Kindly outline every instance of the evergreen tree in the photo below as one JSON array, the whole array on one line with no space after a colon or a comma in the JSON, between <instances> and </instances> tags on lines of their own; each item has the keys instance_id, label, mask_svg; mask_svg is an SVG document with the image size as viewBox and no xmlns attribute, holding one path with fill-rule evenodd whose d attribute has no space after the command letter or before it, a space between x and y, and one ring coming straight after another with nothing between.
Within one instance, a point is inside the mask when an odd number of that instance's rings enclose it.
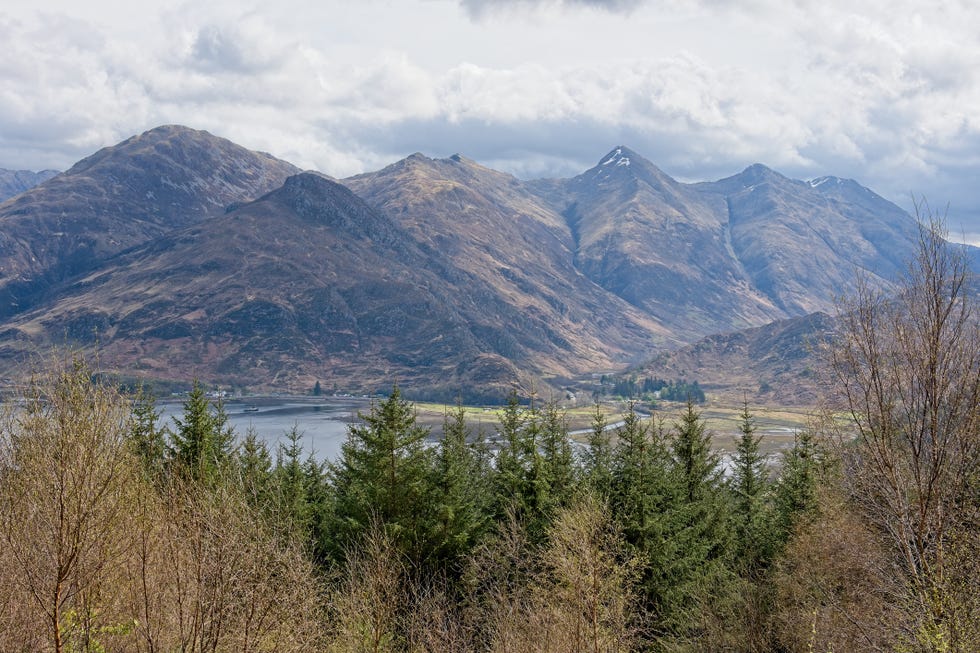
<instances>
[{"instance_id":1,"label":"evergreen tree","mask_svg":"<svg viewBox=\"0 0 980 653\"><path fill-rule=\"evenodd\" d=\"M667 446L665 429L662 421L644 425L635 410L635 405L631 402L617 432L618 440L612 456L612 487L610 504L616 521L622 531L624 538L633 548L642 564L638 586L645 600L645 607L655 615L663 613L669 578L666 572L673 560L682 555L680 542L673 538L671 521L678 495L673 478L670 473L670 456Z\"/></svg>"},{"instance_id":2,"label":"evergreen tree","mask_svg":"<svg viewBox=\"0 0 980 653\"><path fill-rule=\"evenodd\" d=\"M444 422L444 434L437 451L434 482L437 530L435 536L437 560L453 566L476 545L489 529L491 501L489 482L489 463L481 447L470 443L465 418L465 411L460 403L446 415Z\"/></svg>"},{"instance_id":3,"label":"evergreen tree","mask_svg":"<svg viewBox=\"0 0 980 653\"><path fill-rule=\"evenodd\" d=\"M680 483L684 500L691 504L705 498L710 491L719 487L722 475L719 456L711 450L711 436L706 430L706 426L700 412L695 409L693 401L688 401L680 422L675 426L675 436L672 441L672 449L675 472Z\"/></svg>"},{"instance_id":4,"label":"evergreen tree","mask_svg":"<svg viewBox=\"0 0 980 653\"><path fill-rule=\"evenodd\" d=\"M501 442L494 474L494 514L498 520L513 517L523 522L530 540L537 544L544 538L554 507L568 500L565 490L571 491L574 483L574 463L568 438L567 425L556 405L547 409L544 414L532 403L527 409L521 408L515 391L511 396L502 416L498 430Z\"/></svg>"},{"instance_id":5,"label":"evergreen tree","mask_svg":"<svg viewBox=\"0 0 980 653\"><path fill-rule=\"evenodd\" d=\"M612 489L612 443L605 416L598 401L595 401L593 411L591 429L588 442L588 446L583 455L583 460L582 464L584 481L593 494L601 501L609 500Z\"/></svg>"},{"instance_id":6,"label":"evergreen tree","mask_svg":"<svg viewBox=\"0 0 980 653\"><path fill-rule=\"evenodd\" d=\"M231 457L234 434L227 422L227 416L221 404L214 413L203 386L195 380L191 391L183 406L183 418L173 417L177 430L173 434L170 446L170 462L179 472L199 481L214 481L225 468Z\"/></svg>"},{"instance_id":7,"label":"evergreen tree","mask_svg":"<svg viewBox=\"0 0 980 653\"><path fill-rule=\"evenodd\" d=\"M334 558L342 559L345 550L357 542L373 521L379 522L399 549L416 563L421 563L429 552L432 516L428 500L431 496L432 456L424 442L430 431L417 424L414 407L402 398L396 385L389 397L374 405L368 414L359 414L360 423L350 425L339 459L329 466L333 497L333 513L329 519L333 542L326 543Z\"/></svg>"},{"instance_id":8,"label":"evergreen tree","mask_svg":"<svg viewBox=\"0 0 980 653\"><path fill-rule=\"evenodd\" d=\"M502 519L511 511L523 520L532 503L532 490L529 479L535 453L533 440L528 437L525 416L516 392L511 393L500 420L498 431L499 444L494 475L495 516L498 521Z\"/></svg>"},{"instance_id":9,"label":"evergreen tree","mask_svg":"<svg viewBox=\"0 0 980 653\"><path fill-rule=\"evenodd\" d=\"M246 498L256 507L267 507L272 476L272 460L266 443L258 438L257 434L253 428L249 427L236 456L238 465L241 488Z\"/></svg>"},{"instance_id":10,"label":"evergreen tree","mask_svg":"<svg viewBox=\"0 0 980 653\"><path fill-rule=\"evenodd\" d=\"M731 568L732 538L728 503L724 489L720 459L710 448L710 437L700 412L695 409L693 401L688 401L684 414L675 426L671 444L671 474L676 495L669 513L664 541L668 548L659 558L661 565L659 612L666 628L676 637L686 639L700 637L699 630L707 614L719 614L729 608L736 590L735 576Z\"/></svg>"},{"instance_id":11,"label":"evergreen tree","mask_svg":"<svg viewBox=\"0 0 980 653\"><path fill-rule=\"evenodd\" d=\"M307 495L307 481L302 458L303 451L302 434L295 424L284 436L285 442L278 445L277 462L274 474L277 489L278 503L278 513L282 526L288 533L304 536L309 532L311 513Z\"/></svg>"},{"instance_id":12,"label":"evergreen tree","mask_svg":"<svg viewBox=\"0 0 980 653\"><path fill-rule=\"evenodd\" d=\"M555 401L551 401L545 406L541 419L540 453L542 461L541 470L541 491L540 508L543 516L550 522L555 510L570 505L576 491L577 475L569 434L567 418Z\"/></svg>"},{"instance_id":13,"label":"evergreen tree","mask_svg":"<svg viewBox=\"0 0 980 653\"><path fill-rule=\"evenodd\" d=\"M765 460L759 449L761 437L756 435L756 428L746 401L741 414L740 436L736 441L736 448L732 461L732 476L730 485L733 493L733 516L738 556L750 573L766 563L771 558L771 533L768 521L769 513L766 502L768 487L767 470Z\"/></svg>"},{"instance_id":14,"label":"evergreen tree","mask_svg":"<svg viewBox=\"0 0 980 653\"><path fill-rule=\"evenodd\" d=\"M814 511L817 504L816 493L818 478L823 466L822 455L811 430L806 428L796 433L793 448L784 453L780 474L774 488L775 534L778 548L785 545L798 521Z\"/></svg>"},{"instance_id":15,"label":"evergreen tree","mask_svg":"<svg viewBox=\"0 0 980 653\"><path fill-rule=\"evenodd\" d=\"M232 461L236 443L236 434L228 416L223 399L219 397L213 402L212 423L212 440L211 447L216 466L221 470Z\"/></svg>"},{"instance_id":16,"label":"evergreen tree","mask_svg":"<svg viewBox=\"0 0 980 653\"><path fill-rule=\"evenodd\" d=\"M328 529L332 526L330 519L333 513L333 498L332 489L327 471L327 463L317 459L314 452L310 452L303 467L307 503L309 511L309 541L313 558L320 564L326 564L329 559L330 551L324 547L324 543L328 542L330 538Z\"/></svg>"},{"instance_id":17,"label":"evergreen tree","mask_svg":"<svg viewBox=\"0 0 980 653\"><path fill-rule=\"evenodd\" d=\"M130 446L141 462L145 473L151 481L158 482L162 479L164 471L167 451L166 434L165 429L158 427L158 421L161 413L156 410L154 396L140 384L134 397L131 412L131 424L129 438Z\"/></svg>"},{"instance_id":18,"label":"evergreen tree","mask_svg":"<svg viewBox=\"0 0 980 653\"><path fill-rule=\"evenodd\" d=\"M664 468L659 469L654 451L648 438L648 426L644 425L635 410L635 402L630 401L622 424L617 430L618 442L612 462L613 491L612 506L627 540L644 552L649 534L648 526L653 515L652 506L660 497L660 482L664 475Z\"/></svg>"}]
</instances>

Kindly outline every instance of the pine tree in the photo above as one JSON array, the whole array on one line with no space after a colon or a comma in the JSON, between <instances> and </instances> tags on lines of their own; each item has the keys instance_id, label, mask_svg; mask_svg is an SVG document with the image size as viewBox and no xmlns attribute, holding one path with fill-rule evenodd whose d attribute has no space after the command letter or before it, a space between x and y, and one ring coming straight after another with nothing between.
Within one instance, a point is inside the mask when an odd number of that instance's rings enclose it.
<instances>
[{"instance_id":1,"label":"pine tree","mask_svg":"<svg viewBox=\"0 0 980 653\"><path fill-rule=\"evenodd\" d=\"M796 433L794 440L794 446L784 454L780 474L774 488L775 534L777 548L785 545L798 521L814 511L817 504L816 494L818 477L823 465L821 452L810 429L806 428Z\"/></svg>"},{"instance_id":2,"label":"pine tree","mask_svg":"<svg viewBox=\"0 0 980 653\"><path fill-rule=\"evenodd\" d=\"M265 508L268 504L272 475L272 460L266 443L258 438L257 434L253 428L249 427L236 456L238 465L240 482L243 493L253 506Z\"/></svg>"},{"instance_id":3,"label":"pine tree","mask_svg":"<svg viewBox=\"0 0 980 653\"><path fill-rule=\"evenodd\" d=\"M733 493L733 515L738 556L751 573L771 558L771 542L766 501L768 486L765 458L759 450L761 436L757 436L754 421L747 405L744 401L740 425L741 436L736 440L736 448L732 461L732 477L730 485Z\"/></svg>"},{"instance_id":4,"label":"pine tree","mask_svg":"<svg viewBox=\"0 0 980 653\"><path fill-rule=\"evenodd\" d=\"M213 414L203 386L196 379L191 391L183 406L183 418L173 417L177 430L173 434L170 447L170 462L179 472L199 481L214 481L230 452L227 447L225 424Z\"/></svg>"},{"instance_id":5,"label":"pine tree","mask_svg":"<svg viewBox=\"0 0 980 653\"><path fill-rule=\"evenodd\" d=\"M318 563L325 564L329 561L330 550L324 545L332 540L329 530L331 523L330 519L333 513L333 495L327 470L327 463L316 458L315 452L310 452L303 467L307 503L309 510L309 539L311 546L311 554Z\"/></svg>"},{"instance_id":6,"label":"pine tree","mask_svg":"<svg viewBox=\"0 0 980 653\"><path fill-rule=\"evenodd\" d=\"M670 456L667 446L665 428L662 421L644 424L635 410L635 404L631 402L617 432L617 443L612 456L612 487L610 504L616 521L627 543L631 545L642 563L638 587L645 601L645 607L655 615L662 613L670 580L667 571L672 561L682 555L680 542L672 538L673 534L671 521L678 494L670 469Z\"/></svg>"},{"instance_id":7,"label":"pine tree","mask_svg":"<svg viewBox=\"0 0 980 653\"><path fill-rule=\"evenodd\" d=\"M669 511L664 541L668 548L659 558L662 565L661 588L658 610L668 631L681 638L697 638L706 615L724 612L734 598L735 576L731 568L732 540L728 502L724 491L720 457L710 449L711 436L700 413L689 400L679 423L675 425L671 446L671 474L676 495Z\"/></svg>"},{"instance_id":8,"label":"pine tree","mask_svg":"<svg viewBox=\"0 0 980 653\"><path fill-rule=\"evenodd\" d=\"M444 434L438 449L434 481L436 516L436 557L439 562L453 566L479 542L489 529L491 501L489 482L489 462L480 447L470 443L465 418L465 411L460 403L446 415L444 422Z\"/></svg>"},{"instance_id":9,"label":"pine tree","mask_svg":"<svg viewBox=\"0 0 980 653\"><path fill-rule=\"evenodd\" d=\"M664 475L664 468L658 469L655 453L648 438L648 426L644 425L635 410L635 402L630 401L622 425L617 429L618 443L613 456L612 465L613 488L612 505L627 540L641 550L646 550L646 541L650 534L648 528L652 515L653 503L659 499L659 482Z\"/></svg>"},{"instance_id":10,"label":"pine tree","mask_svg":"<svg viewBox=\"0 0 980 653\"><path fill-rule=\"evenodd\" d=\"M222 471L232 462L236 441L236 434L228 416L223 399L219 397L213 404L212 421L211 453L217 469Z\"/></svg>"},{"instance_id":11,"label":"pine tree","mask_svg":"<svg viewBox=\"0 0 980 653\"><path fill-rule=\"evenodd\" d=\"M532 504L533 491L529 481L534 455L534 442L528 438L525 416L516 392L512 392L503 411L498 429L499 445L494 476L495 516L498 521L511 512L523 519Z\"/></svg>"},{"instance_id":12,"label":"pine tree","mask_svg":"<svg viewBox=\"0 0 980 653\"><path fill-rule=\"evenodd\" d=\"M591 430L589 436L588 447L585 451L582 462L584 481L593 494L601 501L605 501L609 499L612 489L612 443L605 416L597 400L594 405Z\"/></svg>"},{"instance_id":13,"label":"pine tree","mask_svg":"<svg viewBox=\"0 0 980 653\"><path fill-rule=\"evenodd\" d=\"M131 425L129 438L130 446L141 462L148 479L155 482L161 481L164 473L167 446L165 429L158 427L158 421L161 413L156 410L154 397L141 383L133 400L131 415Z\"/></svg>"},{"instance_id":14,"label":"pine tree","mask_svg":"<svg viewBox=\"0 0 980 653\"><path fill-rule=\"evenodd\" d=\"M540 503L542 514L549 522L557 509L568 506L573 499L577 488L577 473L571 447L567 418L555 401L551 401L545 406L541 419L541 440L540 453L542 460L542 486L543 491Z\"/></svg>"},{"instance_id":15,"label":"pine tree","mask_svg":"<svg viewBox=\"0 0 980 653\"><path fill-rule=\"evenodd\" d=\"M417 424L414 407L402 398L396 385L389 397L374 405L368 414L359 414L360 423L350 425L339 459L329 466L334 502L330 523L334 537L331 547L332 555L339 560L343 558L345 549L355 544L374 520L380 523L401 551L418 565L429 553L432 519L427 500L431 497L432 455L424 444L430 430Z\"/></svg>"},{"instance_id":16,"label":"pine tree","mask_svg":"<svg viewBox=\"0 0 980 653\"><path fill-rule=\"evenodd\" d=\"M311 515L307 494L306 476L303 466L302 456L303 452L302 434L295 424L284 436L286 442L278 444L277 462L274 474L278 498L278 515L282 526L287 532L305 537L309 530Z\"/></svg>"},{"instance_id":17,"label":"pine tree","mask_svg":"<svg viewBox=\"0 0 980 653\"><path fill-rule=\"evenodd\" d=\"M709 491L719 486L722 475L719 456L711 450L711 437L706 428L700 412L696 410L692 401L688 401L685 411L675 429L675 436L672 441L672 448L675 470L686 501L692 503L704 498Z\"/></svg>"}]
</instances>

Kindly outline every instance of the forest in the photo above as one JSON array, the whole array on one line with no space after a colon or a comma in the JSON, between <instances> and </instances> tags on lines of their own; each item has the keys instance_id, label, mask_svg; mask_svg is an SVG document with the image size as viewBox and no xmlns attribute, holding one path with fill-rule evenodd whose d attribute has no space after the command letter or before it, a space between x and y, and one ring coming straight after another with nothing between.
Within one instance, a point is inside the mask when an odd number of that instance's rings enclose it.
<instances>
[{"instance_id":1,"label":"forest","mask_svg":"<svg viewBox=\"0 0 980 653\"><path fill-rule=\"evenodd\" d=\"M491 438L468 427L462 406L446 412L443 438L433 446L397 385L350 426L340 457L326 464L303 452L296 429L273 452L253 434L230 430L224 410L196 383L174 424L161 424L152 396L123 394L77 354L63 355L36 375L19 402L7 404L0 425L0 651L543 651L803 651L973 651L980 636L980 564L975 555L980 543L980 342L966 262L934 220L921 226L919 251L899 292L887 296L865 285L840 308L839 332L827 351L827 404L778 461L763 457L751 407L746 403L731 464L724 466L695 401L676 422L640 417L631 404L615 429L597 404L587 444L574 448L562 410L554 403L524 405L515 392Z\"/></svg>"}]
</instances>

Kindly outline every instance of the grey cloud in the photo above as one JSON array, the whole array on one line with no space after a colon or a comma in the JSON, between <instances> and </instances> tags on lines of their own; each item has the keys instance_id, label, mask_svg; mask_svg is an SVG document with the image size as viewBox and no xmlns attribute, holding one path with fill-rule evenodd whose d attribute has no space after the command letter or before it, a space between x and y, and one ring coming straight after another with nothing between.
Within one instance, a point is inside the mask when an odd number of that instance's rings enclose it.
<instances>
[{"instance_id":1,"label":"grey cloud","mask_svg":"<svg viewBox=\"0 0 980 653\"><path fill-rule=\"evenodd\" d=\"M274 68L281 63L281 58L277 53L268 51L254 36L233 27L221 27L214 25L207 25L198 29L188 57L189 63L200 70L208 72L229 72L243 74L253 74Z\"/></svg>"}]
</instances>

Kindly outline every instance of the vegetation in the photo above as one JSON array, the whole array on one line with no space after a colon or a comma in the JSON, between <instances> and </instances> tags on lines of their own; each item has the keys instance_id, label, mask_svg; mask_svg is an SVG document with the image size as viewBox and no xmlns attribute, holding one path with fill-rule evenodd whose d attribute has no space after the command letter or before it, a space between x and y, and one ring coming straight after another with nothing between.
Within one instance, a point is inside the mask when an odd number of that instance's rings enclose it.
<instances>
[{"instance_id":1,"label":"vegetation","mask_svg":"<svg viewBox=\"0 0 980 653\"><path fill-rule=\"evenodd\" d=\"M659 399L666 401L704 403L706 397L703 390L696 381L677 380L671 381L650 377L639 379L634 375L611 379L603 377L601 385L602 391L616 397L627 399L642 399L646 401L655 401ZM607 388L607 383L612 384Z\"/></svg>"},{"instance_id":2,"label":"vegetation","mask_svg":"<svg viewBox=\"0 0 980 653\"><path fill-rule=\"evenodd\" d=\"M974 651L980 620L975 553L980 545L980 338L970 304L963 261L942 240L941 224L933 220L922 228L920 252L900 293L885 299L863 288L843 313L843 330L829 354L841 409L852 419L815 420L776 463L763 457L751 407L743 405L734 453L724 461L716 451L694 396L675 423L641 416L630 401L623 422L612 429L596 403L586 446L573 452L566 417L555 403L523 402L513 393L492 435L472 431L462 405L446 413L441 441L435 447L397 386L351 425L339 458L326 464L305 455L295 428L273 454L253 433L234 434L222 409L196 383L175 423L162 425L148 394L122 395L75 357L53 365L0 420L0 610L0 649L71 651L746 651Z\"/></svg>"}]
</instances>

